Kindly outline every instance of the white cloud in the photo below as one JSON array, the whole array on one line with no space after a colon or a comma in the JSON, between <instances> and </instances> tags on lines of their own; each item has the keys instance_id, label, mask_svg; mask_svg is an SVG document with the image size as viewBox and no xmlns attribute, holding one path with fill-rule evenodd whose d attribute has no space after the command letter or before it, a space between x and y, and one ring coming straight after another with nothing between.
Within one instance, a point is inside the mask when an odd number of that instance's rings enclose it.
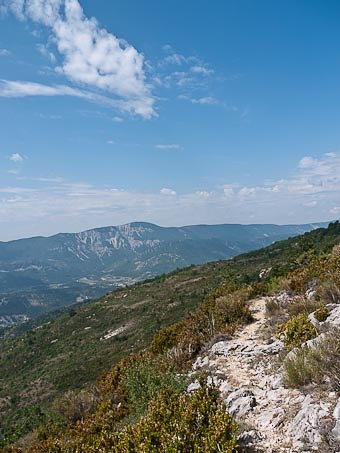
<instances>
[{"instance_id":1,"label":"white cloud","mask_svg":"<svg viewBox=\"0 0 340 453\"><path fill-rule=\"evenodd\" d=\"M112 140L108 140L107 143L108 144L112 145L116 143Z\"/></svg>"},{"instance_id":2,"label":"white cloud","mask_svg":"<svg viewBox=\"0 0 340 453\"><path fill-rule=\"evenodd\" d=\"M162 150L172 149L176 149L176 150L180 149L180 145L178 144L157 144L156 143L155 148Z\"/></svg>"},{"instance_id":3,"label":"white cloud","mask_svg":"<svg viewBox=\"0 0 340 453\"><path fill-rule=\"evenodd\" d=\"M192 72L199 73L197 74L210 75L214 73L215 72L211 69L207 68L204 66L199 65L195 65L190 68Z\"/></svg>"},{"instance_id":4,"label":"white cloud","mask_svg":"<svg viewBox=\"0 0 340 453\"><path fill-rule=\"evenodd\" d=\"M60 177L38 177L36 178L31 178L32 181L42 182L49 183L61 183L65 182L65 179Z\"/></svg>"},{"instance_id":5,"label":"white cloud","mask_svg":"<svg viewBox=\"0 0 340 453\"><path fill-rule=\"evenodd\" d=\"M189 99L193 104L210 105L216 105L220 102L215 98L210 96L206 96L208 97L194 98Z\"/></svg>"},{"instance_id":6,"label":"white cloud","mask_svg":"<svg viewBox=\"0 0 340 453\"><path fill-rule=\"evenodd\" d=\"M167 44L165 45L163 45L162 50L166 52L172 52L172 50L173 50L171 45Z\"/></svg>"},{"instance_id":7,"label":"white cloud","mask_svg":"<svg viewBox=\"0 0 340 453\"><path fill-rule=\"evenodd\" d=\"M63 85L56 85L50 86L38 83L22 81L15 81L1 80L0 78L0 97L14 98L18 97L35 96L71 96L85 99L92 102L101 104L116 108L124 112L133 113L139 112L143 117L145 112L143 106L139 105L139 100L136 104L134 100L125 101L117 100L92 92L78 89Z\"/></svg>"},{"instance_id":8,"label":"white cloud","mask_svg":"<svg viewBox=\"0 0 340 453\"><path fill-rule=\"evenodd\" d=\"M180 87L184 87L188 85L193 83L194 81L195 80L191 77L189 77L183 76L185 77L180 77L177 82L177 85Z\"/></svg>"},{"instance_id":9,"label":"white cloud","mask_svg":"<svg viewBox=\"0 0 340 453\"><path fill-rule=\"evenodd\" d=\"M47 45L42 44L38 44L37 47L38 51L45 57L49 59L51 63L55 63L56 62L56 58L54 54L48 49Z\"/></svg>"},{"instance_id":10,"label":"white cloud","mask_svg":"<svg viewBox=\"0 0 340 453\"><path fill-rule=\"evenodd\" d=\"M169 55L162 60L161 63L163 65L168 64L177 65L181 65L186 62L186 58L182 55L177 53L172 53L174 54Z\"/></svg>"},{"instance_id":11,"label":"white cloud","mask_svg":"<svg viewBox=\"0 0 340 453\"><path fill-rule=\"evenodd\" d=\"M309 201L306 201L302 203L303 205L304 206L309 207L313 207L317 206L318 202L317 204L317 201L313 200Z\"/></svg>"},{"instance_id":12,"label":"white cloud","mask_svg":"<svg viewBox=\"0 0 340 453\"><path fill-rule=\"evenodd\" d=\"M316 166L317 165L317 161L313 158L309 156L306 156L301 159L299 163L299 168L312 168Z\"/></svg>"},{"instance_id":13,"label":"white cloud","mask_svg":"<svg viewBox=\"0 0 340 453\"><path fill-rule=\"evenodd\" d=\"M219 100L211 96L207 96L198 98L194 98L189 96L186 94L182 94L178 96L179 99L186 100L192 103L192 104L207 105L223 105ZM231 106L229 107L225 106L228 110L237 111L237 107Z\"/></svg>"},{"instance_id":14,"label":"white cloud","mask_svg":"<svg viewBox=\"0 0 340 453\"><path fill-rule=\"evenodd\" d=\"M162 50L167 54L158 63L158 72L154 74L153 79L155 84L167 88L171 88L178 89L180 95L182 95L188 100L194 96L189 96L192 93L201 93L197 100L202 99L209 99L210 84L219 79L207 76L212 76L215 72L209 65L201 59L193 55L187 56L176 51L169 45L165 45Z\"/></svg>"},{"instance_id":15,"label":"white cloud","mask_svg":"<svg viewBox=\"0 0 340 453\"><path fill-rule=\"evenodd\" d=\"M13 153L9 158L9 160L16 163L21 162L25 159L18 153Z\"/></svg>"},{"instance_id":16,"label":"white cloud","mask_svg":"<svg viewBox=\"0 0 340 453\"><path fill-rule=\"evenodd\" d=\"M48 114L48 115L41 113L38 114L38 115L40 118L54 120L59 120L63 118L62 115L54 114Z\"/></svg>"},{"instance_id":17,"label":"white cloud","mask_svg":"<svg viewBox=\"0 0 340 453\"><path fill-rule=\"evenodd\" d=\"M4 48L0 48L0 56L6 56L10 55L10 51Z\"/></svg>"},{"instance_id":18,"label":"white cloud","mask_svg":"<svg viewBox=\"0 0 340 453\"><path fill-rule=\"evenodd\" d=\"M224 194L227 198L228 198L233 196L234 194L234 189L231 187L226 186L223 188Z\"/></svg>"},{"instance_id":19,"label":"white cloud","mask_svg":"<svg viewBox=\"0 0 340 453\"><path fill-rule=\"evenodd\" d=\"M212 196L213 194L212 192L206 191L196 191L195 193L198 197L206 199Z\"/></svg>"},{"instance_id":20,"label":"white cloud","mask_svg":"<svg viewBox=\"0 0 340 453\"><path fill-rule=\"evenodd\" d=\"M129 44L100 27L95 18L88 19L84 14L82 7L77 0L3 0L8 10L14 12L21 21L27 18L44 25L51 30L53 40L59 53L63 59L61 64L56 70L65 76L71 81L93 89L101 90L108 96L115 96L116 105L126 103L124 110L149 118L156 114L153 107L154 101L147 83L144 68L144 56Z\"/></svg>"},{"instance_id":21,"label":"white cloud","mask_svg":"<svg viewBox=\"0 0 340 453\"><path fill-rule=\"evenodd\" d=\"M0 96L9 98L14 97L37 96L67 96L86 97L87 93L83 91L63 85L50 86L32 82L18 81L11 81L0 79Z\"/></svg>"},{"instance_id":22,"label":"white cloud","mask_svg":"<svg viewBox=\"0 0 340 453\"><path fill-rule=\"evenodd\" d=\"M123 119L120 117L116 116L112 118L112 121L115 122L123 122Z\"/></svg>"},{"instance_id":23,"label":"white cloud","mask_svg":"<svg viewBox=\"0 0 340 453\"><path fill-rule=\"evenodd\" d=\"M162 188L160 191L161 194L164 195L169 195L174 196L178 193L172 189L168 188Z\"/></svg>"},{"instance_id":24,"label":"white cloud","mask_svg":"<svg viewBox=\"0 0 340 453\"><path fill-rule=\"evenodd\" d=\"M20 170L18 169L10 169L6 171L8 172L6 173L14 175L18 175L20 174Z\"/></svg>"},{"instance_id":25,"label":"white cloud","mask_svg":"<svg viewBox=\"0 0 340 453\"><path fill-rule=\"evenodd\" d=\"M325 156L314 158L312 166L298 166L291 176L256 185L226 184L213 190L203 187L188 193L177 193L173 188L164 187L158 192L147 192L140 190L125 190L118 188L65 181L61 178L39 178L35 186L31 180L22 179L20 187L0 187L0 240L39 234L51 234L60 231L78 231L96 226L125 223L138 219L165 225L212 223L304 223L334 219L340 215L339 195L340 191L340 155L333 157Z\"/></svg>"},{"instance_id":26,"label":"white cloud","mask_svg":"<svg viewBox=\"0 0 340 453\"><path fill-rule=\"evenodd\" d=\"M249 197L253 197L256 193L258 189L259 188L253 187L244 187L240 189L239 194L241 198L245 197L245 198Z\"/></svg>"}]
</instances>

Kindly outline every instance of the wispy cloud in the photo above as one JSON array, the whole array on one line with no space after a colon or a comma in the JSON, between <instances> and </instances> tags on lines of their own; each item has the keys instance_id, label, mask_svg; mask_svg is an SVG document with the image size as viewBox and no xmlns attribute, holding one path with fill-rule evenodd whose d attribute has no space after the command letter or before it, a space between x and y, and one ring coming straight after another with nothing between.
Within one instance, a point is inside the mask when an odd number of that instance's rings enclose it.
<instances>
[{"instance_id":1,"label":"wispy cloud","mask_svg":"<svg viewBox=\"0 0 340 453\"><path fill-rule=\"evenodd\" d=\"M184 94L182 94L178 96L179 99L186 100L192 103L192 104L209 105L217 105L222 104L219 100L214 97L210 96L201 97L197 98L188 96L190 95Z\"/></svg>"},{"instance_id":2,"label":"wispy cloud","mask_svg":"<svg viewBox=\"0 0 340 453\"><path fill-rule=\"evenodd\" d=\"M61 177L38 177L34 178L31 178L32 181L47 183L61 183L65 182L65 179Z\"/></svg>"},{"instance_id":3,"label":"wispy cloud","mask_svg":"<svg viewBox=\"0 0 340 453\"><path fill-rule=\"evenodd\" d=\"M329 211L329 213L335 215L340 214L340 207L338 206L336 206L332 208Z\"/></svg>"},{"instance_id":4,"label":"wispy cloud","mask_svg":"<svg viewBox=\"0 0 340 453\"><path fill-rule=\"evenodd\" d=\"M206 96L208 97L195 98L191 98L190 101L191 102L194 104L209 105L216 105L220 102L217 99L211 96Z\"/></svg>"},{"instance_id":5,"label":"wispy cloud","mask_svg":"<svg viewBox=\"0 0 340 453\"><path fill-rule=\"evenodd\" d=\"M38 83L22 81L11 81L2 79L0 82L0 96L9 98L14 97L37 96L70 96L83 97L92 96L92 94L84 91L69 87L70 86L60 85L50 86Z\"/></svg>"},{"instance_id":6,"label":"wispy cloud","mask_svg":"<svg viewBox=\"0 0 340 453\"><path fill-rule=\"evenodd\" d=\"M10 55L10 51L9 50L4 48L0 48L0 56L6 56Z\"/></svg>"},{"instance_id":7,"label":"wispy cloud","mask_svg":"<svg viewBox=\"0 0 340 453\"><path fill-rule=\"evenodd\" d=\"M178 144L157 144L156 143L155 148L162 150L176 150L180 149L180 145Z\"/></svg>"},{"instance_id":8,"label":"wispy cloud","mask_svg":"<svg viewBox=\"0 0 340 453\"><path fill-rule=\"evenodd\" d=\"M177 195L176 191L172 190L174 189L168 188L162 188L160 191L161 194L164 195L169 195L173 196Z\"/></svg>"},{"instance_id":9,"label":"wispy cloud","mask_svg":"<svg viewBox=\"0 0 340 453\"><path fill-rule=\"evenodd\" d=\"M192 72L205 75L210 75L214 73L214 70L210 69L205 66L199 65L195 65L190 68Z\"/></svg>"},{"instance_id":10,"label":"wispy cloud","mask_svg":"<svg viewBox=\"0 0 340 453\"><path fill-rule=\"evenodd\" d=\"M54 63L56 62L56 58L54 54L49 49L47 45L43 44L38 44L37 47L38 51L46 58L52 63Z\"/></svg>"},{"instance_id":11,"label":"wispy cloud","mask_svg":"<svg viewBox=\"0 0 340 453\"><path fill-rule=\"evenodd\" d=\"M160 63L162 65L167 65L169 64L176 65L180 66L181 65L187 61L185 57L182 55L177 53L173 53L173 54L167 56L162 59Z\"/></svg>"},{"instance_id":12,"label":"wispy cloud","mask_svg":"<svg viewBox=\"0 0 340 453\"><path fill-rule=\"evenodd\" d=\"M22 162L24 160L23 156L22 156L18 153L13 153L9 158L10 161L17 163Z\"/></svg>"},{"instance_id":13,"label":"wispy cloud","mask_svg":"<svg viewBox=\"0 0 340 453\"><path fill-rule=\"evenodd\" d=\"M177 97L190 101L197 104L203 103L212 105L220 103L211 95L212 89L212 85L218 82L222 78L215 76L215 72L209 64L202 59L194 55L187 56L173 49L173 47L168 44L162 47L166 55L158 61L158 72L153 76L154 84L160 86L173 89L177 91Z\"/></svg>"},{"instance_id":14,"label":"wispy cloud","mask_svg":"<svg viewBox=\"0 0 340 453\"><path fill-rule=\"evenodd\" d=\"M334 156L325 155L320 158L302 159L290 177L265 182L256 186L243 186L237 183L229 183L213 190L205 188L187 193L179 193L170 186L161 188L158 192L148 192L87 184L67 181L62 178L37 178L37 184L32 188L33 180L23 180L21 185L0 187L0 239L33 234L49 234L63 230L74 231L101 225L123 223L139 219L167 225L182 224L209 223L249 223L250 221L258 223L301 223L333 219L340 215L340 156L334 152ZM18 230L14 232L13 225L17 226Z\"/></svg>"},{"instance_id":15,"label":"wispy cloud","mask_svg":"<svg viewBox=\"0 0 340 453\"><path fill-rule=\"evenodd\" d=\"M37 96L70 96L85 99L92 102L121 110L122 112L135 113L139 108L139 101L131 100L128 101L116 100L106 96L89 91L79 89L64 85L53 85L51 86L33 82L21 81L0 80L0 97L14 98L18 97Z\"/></svg>"},{"instance_id":16,"label":"wispy cloud","mask_svg":"<svg viewBox=\"0 0 340 453\"><path fill-rule=\"evenodd\" d=\"M129 44L100 27L95 18L87 18L78 0L4 0L4 4L8 11L12 11L20 20L30 19L47 27L51 32L57 50L62 58L61 64L55 70L74 83L93 89L99 90L109 97L114 96L113 105L121 105L122 109L149 119L155 115L153 98L150 87L147 83L144 67L144 56ZM53 94L49 91L50 95L60 95L60 90ZM47 52L46 47L41 47L40 51ZM124 109L123 103L127 104ZM40 93L30 95L39 95Z\"/></svg>"}]
</instances>

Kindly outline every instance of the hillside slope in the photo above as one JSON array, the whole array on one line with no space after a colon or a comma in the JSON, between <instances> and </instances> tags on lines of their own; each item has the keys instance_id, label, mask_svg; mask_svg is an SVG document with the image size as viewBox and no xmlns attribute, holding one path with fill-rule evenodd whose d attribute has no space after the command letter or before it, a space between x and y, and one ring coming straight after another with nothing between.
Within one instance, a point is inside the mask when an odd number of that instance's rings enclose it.
<instances>
[{"instance_id":1,"label":"hillside slope","mask_svg":"<svg viewBox=\"0 0 340 453\"><path fill-rule=\"evenodd\" d=\"M0 327L30 317L85 299L98 297L110 290L186 266L228 258L247 251L261 248L276 241L301 234L327 224L285 225L202 225L166 228L144 222L137 222L120 226L100 228L73 234L60 234L49 237L40 237L0 243Z\"/></svg>"},{"instance_id":2,"label":"hillside slope","mask_svg":"<svg viewBox=\"0 0 340 453\"><path fill-rule=\"evenodd\" d=\"M154 334L162 327L183 319L188 312L194 310L211 290L227 282L239 285L251 282L263 282L270 281L298 267L313 256L330 250L336 244L340 242L340 226L336 224L326 229L319 229L299 237L279 242L261 250L236 257L232 260L206 264L189 268L166 275L113 292L96 301L69 309L62 316L41 325L37 322L31 329L22 334L18 333L21 329L13 329L8 337L1 340L0 355L1 382L0 393L0 408L2 419L7 421L24 419L34 409L45 410L51 400L57 395L72 388L76 389L94 382L100 373L129 353L146 347Z\"/></svg>"}]
</instances>

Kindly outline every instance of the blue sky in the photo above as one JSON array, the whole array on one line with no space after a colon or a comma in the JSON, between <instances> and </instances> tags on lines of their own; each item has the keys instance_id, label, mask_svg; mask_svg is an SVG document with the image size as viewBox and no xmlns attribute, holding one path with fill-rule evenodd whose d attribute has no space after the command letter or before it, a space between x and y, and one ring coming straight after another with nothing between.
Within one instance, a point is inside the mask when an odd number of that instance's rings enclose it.
<instances>
[{"instance_id":1,"label":"blue sky","mask_svg":"<svg viewBox=\"0 0 340 453\"><path fill-rule=\"evenodd\" d=\"M93 227L143 220L165 225L204 223L301 223L338 218L340 213L340 90L340 4L336 1L214 1L160 1L115 0L0 0L0 240L66 231L77 231Z\"/></svg>"}]
</instances>

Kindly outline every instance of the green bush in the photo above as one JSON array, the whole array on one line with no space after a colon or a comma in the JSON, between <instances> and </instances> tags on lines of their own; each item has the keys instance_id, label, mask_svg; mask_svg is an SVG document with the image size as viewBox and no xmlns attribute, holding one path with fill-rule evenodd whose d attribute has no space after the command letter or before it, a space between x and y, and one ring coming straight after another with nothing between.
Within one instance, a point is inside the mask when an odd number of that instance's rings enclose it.
<instances>
[{"instance_id":1,"label":"green bush","mask_svg":"<svg viewBox=\"0 0 340 453\"><path fill-rule=\"evenodd\" d=\"M308 384L315 383L319 384L323 382L328 384L332 390L340 391L340 329L334 329L323 338L313 347L305 347L297 350L293 357L284 361L284 384L290 387L299 387Z\"/></svg>"},{"instance_id":2,"label":"green bush","mask_svg":"<svg viewBox=\"0 0 340 453\"><path fill-rule=\"evenodd\" d=\"M298 298L294 298L292 302L288 305L287 310L290 317L291 317L301 314L299 313L309 314L317 310L320 306L320 302L317 301L313 299L308 299L304 297L296 297Z\"/></svg>"},{"instance_id":3,"label":"green bush","mask_svg":"<svg viewBox=\"0 0 340 453\"><path fill-rule=\"evenodd\" d=\"M318 295L321 301L322 300L325 304L330 303L340 303L340 290L338 286L331 282L327 282L319 286L318 291Z\"/></svg>"},{"instance_id":4,"label":"green bush","mask_svg":"<svg viewBox=\"0 0 340 453\"><path fill-rule=\"evenodd\" d=\"M166 388L170 388L175 391L184 391L187 385L187 379L177 373L173 367L160 358L156 359L149 356L127 368L124 371L124 375L122 379L122 385L128 390L128 401L130 404L130 409L133 415L143 415L146 411L150 400L156 398L161 391Z\"/></svg>"},{"instance_id":5,"label":"green bush","mask_svg":"<svg viewBox=\"0 0 340 453\"><path fill-rule=\"evenodd\" d=\"M141 418L137 424L127 428L117 435L112 452L117 453L201 453L207 452L212 453L222 452L227 453L236 452L237 444L237 426L233 419L226 411L224 404L218 400L218 393L216 389L203 385L199 390L190 395L177 393L169 389L164 390L157 399L151 401L146 416Z\"/></svg>"},{"instance_id":6,"label":"green bush","mask_svg":"<svg viewBox=\"0 0 340 453\"><path fill-rule=\"evenodd\" d=\"M329 314L327 307L325 305L321 305L320 308L317 309L314 314L315 318L320 322L323 322L328 318Z\"/></svg>"},{"instance_id":7,"label":"green bush","mask_svg":"<svg viewBox=\"0 0 340 453\"><path fill-rule=\"evenodd\" d=\"M157 333L155 335L148 349L154 354L162 354L173 347L177 344L178 337L183 327L183 322L180 322L173 324L162 329Z\"/></svg>"},{"instance_id":8,"label":"green bush","mask_svg":"<svg viewBox=\"0 0 340 453\"><path fill-rule=\"evenodd\" d=\"M19 412L19 416L10 416L0 424L0 449L4 447L5 445L16 441L25 434L30 431L49 421L51 414L43 408L38 405L32 405L21 408Z\"/></svg>"},{"instance_id":9,"label":"green bush","mask_svg":"<svg viewBox=\"0 0 340 453\"><path fill-rule=\"evenodd\" d=\"M60 397L55 400L52 406L53 410L59 414L69 423L74 423L79 420L83 420L84 416L88 413L93 411L99 399L99 392L97 388L93 387L94 388L84 389L77 392L72 390L67 392Z\"/></svg>"},{"instance_id":10,"label":"green bush","mask_svg":"<svg viewBox=\"0 0 340 453\"><path fill-rule=\"evenodd\" d=\"M286 349L290 350L296 347L299 347L303 343L317 336L317 332L315 328L312 323L308 319L308 315L305 313L301 313L295 316L294 316L287 321L277 326L277 337L282 338Z\"/></svg>"},{"instance_id":11,"label":"green bush","mask_svg":"<svg viewBox=\"0 0 340 453\"><path fill-rule=\"evenodd\" d=\"M311 383L317 379L318 372L315 366L314 358L309 347L305 347L296 351L292 358L288 358L284 361L284 365L283 384L288 387L297 388L304 386Z\"/></svg>"}]
</instances>

